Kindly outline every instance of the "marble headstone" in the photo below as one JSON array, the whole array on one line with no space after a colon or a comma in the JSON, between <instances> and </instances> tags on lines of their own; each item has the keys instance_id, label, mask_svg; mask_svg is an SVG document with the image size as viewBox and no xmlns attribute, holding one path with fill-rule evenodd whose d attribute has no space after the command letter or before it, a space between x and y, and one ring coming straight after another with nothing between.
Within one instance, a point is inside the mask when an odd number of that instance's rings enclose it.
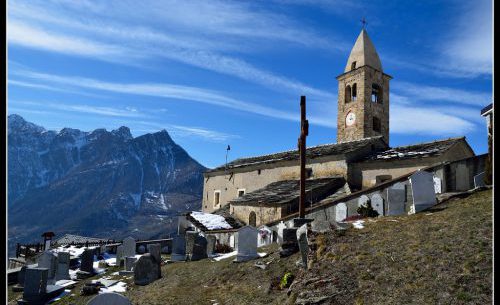
<instances>
[{"instance_id":1,"label":"marble headstone","mask_svg":"<svg viewBox=\"0 0 500 305\"><path fill-rule=\"evenodd\" d=\"M116 264L117 266L121 266L122 265L123 257L123 245L121 245L117 247L116 254Z\"/></svg>"},{"instance_id":2,"label":"marble headstone","mask_svg":"<svg viewBox=\"0 0 500 305\"><path fill-rule=\"evenodd\" d=\"M307 261L309 249L307 235L307 224L303 224L302 226L298 228L296 233L299 247L301 253L302 265L307 271L308 268L308 263Z\"/></svg>"},{"instance_id":3,"label":"marble headstone","mask_svg":"<svg viewBox=\"0 0 500 305\"><path fill-rule=\"evenodd\" d=\"M359 199L358 200L358 207L364 206L366 207L369 200L369 197L365 195L361 195Z\"/></svg>"},{"instance_id":4,"label":"marble headstone","mask_svg":"<svg viewBox=\"0 0 500 305\"><path fill-rule=\"evenodd\" d=\"M194 241L192 252L190 259L190 260L195 261L207 258L207 239L201 235L197 235Z\"/></svg>"},{"instance_id":5,"label":"marble headstone","mask_svg":"<svg viewBox=\"0 0 500 305\"><path fill-rule=\"evenodd\" d=\"M160 250L161 245L157 243L156 244L152 244L148 245L148 251L150 255L154 258L155 262L158 266L157 271L158 269L158 278L161 278L161 248Z\"/></svg>"},{"instance_id":6,"label":"marble headstone","mask_svg":"<svg viewBox=\"0 0 500 305\"><path fill-rule=\"evenodd\" d=\"M132 304L126 297L122 295L117 293L112 292L110 293L105 293L99 294L91 299L87 304L88 305L132 305Z\"/></svg>"},{"instance_id":7,"label":"marble headstone","mask_svg":"<svg viewBox=\"0 0 500 305\"><path fill-rule=\"evenodd\" d=\"M438 194L442 193L442 181L439 177L433 176L434 187L435 189L435 193Z\"/></svg>"},{"instance_id":8,"label":"marble headstone","mask_svg":"<svg viewBox=\"0 0 500 305\"><path fill-rule=\"evenodd\" d=\"M207 250L206 248L207 253L207 257L210 257L215 254L216 237L212 235L208 235L206 236L207 242Z\"/></svg>"},{"instance_id":9,"label":"marble headstone","mask_svg":"<svg viewBox=\"0 0 500 305\"><path fill-rule=\"evenodd\" d=\"M348 211L347 210L347 205L343 202L339 202L335 207L335 221L338 222L342 222L347 216Z\"/></svg>"},{"instance_id":10,"label":"marble headstone","mask_svg":"<svg viewBox=\"0 0 500 305\"><path fill-rule=\"evenodd\" d=\"M239 229L235 234L235 241L237 254L236 257L235 262L241 262L251 260L259 257L257 253L257 235L258 233L256 228L252 226L247 225Z\"/></svg>"},{"instance_id":11,"label":"marble headstone","mask_svg":"<svg viewBox=\"0 0 500 305\"><path fill-rule=\"evenodd\" d=\"M384 200L380 194L376 193L377 194L372 195L371 199L371 203L372 207L375 211L377 211L379 216L384 216Z\"/></svg>"},{"instance_id":12,"label":"marble headstone","mask_svg":"<svg viewBox=\"0 0 500 305\"><path fill-rule=\"evenodd\" d=\"M122 243L123 247L123 255L124 257L131 256L135 256L136 252L136 243L135 239L131 237L128 237L124 239Z\"/></svg>"},{"instance_id":13,"label":"marble headstone","mask_svg":"<svg viewBox=\"0 0 500 305\"><path fill-rule=\"evenodd\" d=\"M41 268L48 268L47 280L50 284L55 282L55 276L57 265L57 258L54 253L53 253L49 251L44 251L40 256L38 259L38 267Z\"/></svg>"},{"instance_id":14,"label":"marble headstone","mask_svg":"<svg viewBox=\"0 0 500 305\"><path fill-rule=\"evenodd\" d=\"M139 258L135 265L133 273L134 273L134 283L137 285L147 285L152 282L158 279L159 269L160 267L153 256L149 252Z\"/></svg>"},{"instance_id":15,"label":"marble headstone","mask_svg":"<svg viewBox=\"0 0 500 305\"><path fill-rule=\"evenodd\" d=\"M387 216L401 215L405 213L405 201L406 203L405 185L402 183L397 183L387 189Z\"/></svg>"},{"instance_id":16,"label":"marble headstone","mask_svg":"<svg viewBox=\"0 0 500 305\"><path fill-rule=\"evenodd\" d=\"M436 196L434 187L433 174L425 171L418 170L413 174L409 177L412 191L413 203L410 210L410 213L414 213L419 212L435 205L436 203Z\"/></svg>"},{"instance_id":17,"label":"marble headstone","mask_svg":"<svg viewBox=\"0 0 500 305\"><path fill-rule=\"evenodd\" d=\"M82 271L87 272L92 274L93 272L94 251L93 249L92 249L88 249L84 250L80 257L81 258L81 262L80 269Z\"/></svg>"},{"instance_id":18,"label":"marble headstone","mask_svg":"<svg viewBox=\"0 0 500 305\"><path fill-rule=\"evenodd\" d=\"M27 268L26 270L24 286L23 297L21 300L18 300L18 304L22 305L39 304L44 304L51 299L62 293L64 291L64 287L59 286L55 285L47 285L48 274L49 270L46 268Z\"/></svg>"},{"instance_id":19,"label":"marble headstone","mask_svg":"<svg viewBox=\"0 0 500 305\"><path fill-rule=\"evenodd\" d=\"M70 259L70 253L68 252L59 252L58 254L56 271L55 278L56 281L70 279L69 271Z\"/></svg>"},{"instance_id":20,"label":"marble headstone","mask_svg":"<svg viewBox=\"0 0 500 305\"><path fill-rule=\"evenodd\" d=\"M171 260L174 261L185 261L186 259L186 241L184 236L182 235L177 235L173 237L172 244L172 249Z\"/></svg>"}]
</instances>

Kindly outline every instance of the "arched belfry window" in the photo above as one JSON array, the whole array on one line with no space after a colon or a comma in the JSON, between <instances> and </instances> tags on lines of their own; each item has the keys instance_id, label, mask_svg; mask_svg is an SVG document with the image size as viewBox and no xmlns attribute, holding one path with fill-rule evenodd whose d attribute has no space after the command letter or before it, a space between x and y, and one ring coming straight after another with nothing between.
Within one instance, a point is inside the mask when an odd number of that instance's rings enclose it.
<instances>
[{"instance_id":1,"label":"arched belfry window","mask_svg":"<svg viewBox=\"0 0 500 305\"><path fill-rule=\"evenodd\" d=\"M382 102L382 98L383 94L382 89L380 86L376 84L372 84L372 91L371 98L372 102L381 104Z\"/></svg>"},{"instance_id":2,"label":"arched belfry window","mask_svg":"<svg viewBox=\"0 0 500 305\"><path fill-rule=\"evenodd\" d=\"M352 101L356 101L357 97L357 85L356 83L352 85L352 87L351 91L352 91L351 95L351 99Z\"/></svg>"},{"instance_id":3,"label":"arched belfry window","mask_svg":"<svg viewBox=\"0 0 500 305\"><path fill-rule=\"evenodd\" d=\"M256 214L253 210L252 212L250 212L249 216L249 220L248 224L251 226L256 227Z\"/></svg>"},{"instance_id":4,"label":"arched belfry window","mask_svg":"<svg viewBox=\"0 0 500 305\"><path fill-rule=\"evenodd\" d=\"M349 85L345 87L345 103L347 103L351 101L351 85L350 87Z\"/></svg>"}]
</instances>

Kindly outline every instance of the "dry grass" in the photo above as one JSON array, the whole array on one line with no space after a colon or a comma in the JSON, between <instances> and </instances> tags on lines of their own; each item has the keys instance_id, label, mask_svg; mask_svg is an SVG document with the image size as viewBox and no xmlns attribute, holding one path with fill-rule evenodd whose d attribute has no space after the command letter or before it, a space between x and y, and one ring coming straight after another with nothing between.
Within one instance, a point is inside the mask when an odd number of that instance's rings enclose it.
<instances>
[{"instance_id":1,"label":"dry grass","mask_svg":"<svg viewBox=\"0 0 500 305\"><path fill-rule=\"evenodd\" d=\"M162 267L163 278L147 286L136 286L129 282L129 289L125 294L133 303L143 305L164 304L299 304L308 298L320 300L316 304L486 304L492 301L492 213L491 190L476 193L466 198L454 199L435 207L431 211L409 216L379 218L367 223L365 228L360 230L351 228L341 234L329 233L310 237L315 241L314 253L310 254L311 270L307 273L295 266L295 262L299 259L298 254L283 259L279 258L277 244L259 250L272 253L259 261L271 262L266 270L255 267L255 261L233 264L231 258L220 262L203 261L170 264ZM297 277L292 287L292 294L288 297L286 291L273 289L273 285L288 270ZM59 304L85 304L91 297L77 296L83 283L79 283L73 292L76 296L66 296ZM9 300L14 300L16 296L9 292Z\"/></svg>"}]
</instances>

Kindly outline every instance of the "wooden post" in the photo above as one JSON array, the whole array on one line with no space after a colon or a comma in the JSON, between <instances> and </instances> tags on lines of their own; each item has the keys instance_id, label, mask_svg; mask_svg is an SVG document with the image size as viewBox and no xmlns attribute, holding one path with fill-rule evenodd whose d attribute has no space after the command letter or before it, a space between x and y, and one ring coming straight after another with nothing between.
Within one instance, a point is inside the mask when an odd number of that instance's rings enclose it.
<instances>
[{"instance_id":1,"label":"wooden post","mask_svg":"<svg viewBox=\"0 0 500 305\"><path fill-rule=\"evenodd\" d=\"M306 138L308 134L308 121L306 118L306 96L301 96L300 106L301 108L301 131L299 141L300 167L300 186L299 209L299 218L305 218L305 187L306 173L305 169L306 159Z\"/></svg>"},{"instance_id":2,"label":"wooden post","mask_svg":"<svg viewBox=\"0 0 500 305\"><path fill-rule=\"evenodd\" d=\"M20 243L17 243L16 248L16 258L18 258L20 254Z\"/></svg>"}]
</instances>

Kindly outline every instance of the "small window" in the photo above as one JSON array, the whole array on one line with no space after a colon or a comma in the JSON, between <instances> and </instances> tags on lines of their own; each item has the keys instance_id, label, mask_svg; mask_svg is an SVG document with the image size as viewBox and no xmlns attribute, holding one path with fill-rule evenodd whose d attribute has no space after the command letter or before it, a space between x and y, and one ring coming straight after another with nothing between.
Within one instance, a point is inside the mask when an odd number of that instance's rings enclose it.
<instances>
[{"instance_id":1,"label":"small window","mask_svg":"<svg viewBox=\"0 0 500 305\"><path fill-rule=\"evenodd\" d=\"M373 103L377 103L381 104L382 102L382 89L379 85L375 84L372 84L372 90L371 99Z\"/></svg>"},{"instance_id":2,"label":"small window","mask_svg":"<svg viewBox=\"0 0 500 305\"><path fill-rule=\"evenodd\" d=\"M354 70L356 67L356 61L355 61L353 62L352 62L351 66L351 70Z\"/></svg>"},{"instance_id":3,"label":"small window","mask_svg":"<svg viewBox=\"0 0 500 305\"><path fill-rule=\"evenodd\" d=\"M352 93L351 98L352 101L356 101L357 97L357 85L356 83L352 85L352 90L351 88Z\"/></svg>"},{"instance_id":4,"label":"small window","mask_svg":"<svg viewBox=\"0 0 500 305\"><path fill-rule=\"evenodd\" d=\"M350 87L349 85L345 87L345 103L349 103L351 100L351 85Z\"/></svg>"},{"instance_id":5,"label":"small window","mask_svg":"<svg viewBox=\"0 0 500 305\"><path fill-rule=\"evenodd\" d=\"M245 189L238 189L238 197L240 197L244 195L245 193Z\"/></svg>"},{"instance_id":6,"label":"small window","mask_svg":"<svg viewBox=\"0 0 500 305\"><path fill-rule=\"evenodd\" d=\"M218 207L220 204L220 193L222 192L218 191L214 191L214 207Z\"/></svg>"},{"instance_id":7,"label":"small window","mask_svg":"<svg viewBox=\"0 0 500 305\"><path fill-rule=\"evenodd\" d=\"M251 213L250 211L249 218L249 223L247 223L251 226L256 227L256 214L253 210Z\"/></svg>"},{"instance_id":8,"label":"small window","mask_svg":"<svg viewBox=\"0 0 500 305\"><path fill-rule=\"evenodd\" d=\"M379 118L375 117L373 117L373 129L375 132L379 132L380 134L381 130L381 123Z\"/></svg>"}]
</instances>

